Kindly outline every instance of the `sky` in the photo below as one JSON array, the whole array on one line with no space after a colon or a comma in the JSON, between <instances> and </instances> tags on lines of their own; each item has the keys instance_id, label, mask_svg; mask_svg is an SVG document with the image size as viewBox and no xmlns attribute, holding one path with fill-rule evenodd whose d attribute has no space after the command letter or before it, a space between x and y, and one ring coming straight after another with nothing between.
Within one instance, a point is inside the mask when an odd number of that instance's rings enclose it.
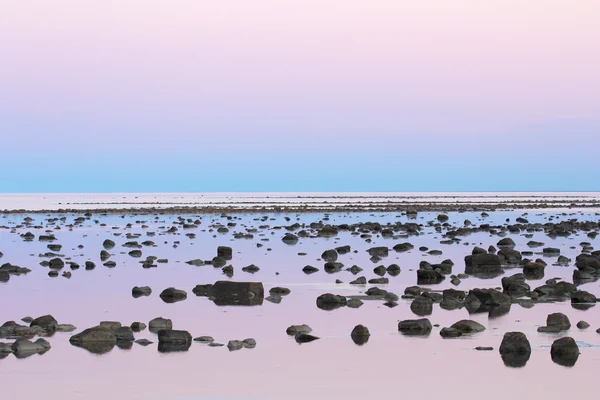
<instances>
[{"instance_id":1,"label":"sky","mask_svg":"<svg viewBox=\"0 0 600 400\"><path fill-rule=\"evenodd\" d=\"M600 0L191 0L2 0L0 19L0 192L390 191L599 191L600 115Z\"/></svg>"}]
</instances>

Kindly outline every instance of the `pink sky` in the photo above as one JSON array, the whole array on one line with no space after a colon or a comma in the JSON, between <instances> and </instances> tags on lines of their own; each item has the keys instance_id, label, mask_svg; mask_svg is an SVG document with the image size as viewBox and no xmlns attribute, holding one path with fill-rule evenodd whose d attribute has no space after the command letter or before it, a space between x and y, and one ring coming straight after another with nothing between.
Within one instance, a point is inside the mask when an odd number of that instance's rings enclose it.
<instances>
[{"instance_id":1,"label":"pink sky","mask_svg":"<svg viewBox=\"0 0 600 400\"><path fill-rule=\"evenodd\" d=\"M485 137L488 145L498 138L534 143L545 136L560 139L577 132L580 141L597 140L600 115L600 0L218 0L4 0L0 14L0 129L10 133L3 143L19 151L34 142L53 147L59 138L77 146L101 137L103 141L119 140L121 144L155 141L154 149L163 147L165 138L202 144L220 142L240 146L270 146L277 150L280 135L290 133L302 138L301 142L322 141L326 147L338 138L362 148L364 139L383 139L393 148L411 142L440 143L439 152ZM563 150L559 143L545 150Z\"/></svg>"}]
</instances>

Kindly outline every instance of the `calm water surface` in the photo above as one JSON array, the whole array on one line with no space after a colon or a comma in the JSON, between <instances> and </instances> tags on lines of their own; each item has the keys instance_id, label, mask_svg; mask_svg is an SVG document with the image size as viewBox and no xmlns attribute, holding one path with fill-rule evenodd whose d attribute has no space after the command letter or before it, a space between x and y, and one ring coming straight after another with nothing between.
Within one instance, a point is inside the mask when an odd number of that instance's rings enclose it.
<instances>
[{"instance_id":1,"label":"calm water surface","mask_svg":"<svg viewBox=\"0 0 600 400\"><path fill-rule=\"evenodd\" d=\"M210 335L223 344L235 339L256 338L257 348L231 352L194 343L187 353L158 353L156 336L147 330L136 334L136 339L147 338L156 343L146 347L135 345L129 350L114 349L107 354L95 355L69 344L70 333L58 333L48 339L53 347L48 353L19 360L12 356L0 361L3 399L61 398L66 399L285 399L445 398L468 399L537 398L556 399L590 395L600 362L600 316L596 307L586 311L574 310L569 303L537 304L530 310L515 304L507 315L490 319L487 314L469 314L466 309L445 311L435 304L431 322L446 327L461 319L475 319L487 327L484 333L457 339L442 339L436 327L428 338L405 337L397 332L398 320L418 318L409 309L410 300L399 300L399 307L387 308L379 301L366 301L362 308L325 311L316 308L315 299L326 291L347 296L360 294L373 285L348 285L355 277L348 271L327 275L319 258L324 250L347 244L359 252L339 256L347 268L356 264L365 270L357 276L376 277L372 269L378 265L398 264L403 272L381 288L401 295L406 287L416 285L416 270L423 259L435 264L449 258L455 262L453 273L464 273L464 257L476 246L496 245L500 237L478 232L461 239L468 244L441 245L442 235L427 227L420 236L406 239L387 239L373 235L371 243L343 231L335 238L307 238L290 247L280 240L286 230L260 229L253 239L233 239L232 233L267 223L270 227L323 220L324 213L295 215L269 214L269 221L256 221L262 214L235 215L236 226L224 235L210 230L212 222L232 222L218 215L183 216L203 221L199 228L164 234L178 216L160 215L157 221L153 215L95 216L75 228L46 226L45 218L64 216L59 214L31 216L45 228L19 227L25 215L0 216L0 249L5 255L0 261L28 267L33 271L0 284L0 322L51 314L61 323L75 324L81 330L105 320L119 321L126 325L160 316L173 319L174 329L188 330L193 336ZM292 293L279 304L268 303L254 307L221 307L192 293L193 286L227 279L219 269L211 266L193 267L184 262L193 259L212 259L219 245L233 246L234 281L261 281L267 290L275 286L289 287ZM567 314L573 326L568 333L580 343L581 355L573 368L562 367L551 362L549 345L561 335L538 334L536 328L544 324L547 314L559 311ZM94 271L75 270L71 279L47 277L48 269L39 265L48 244L40 241L24 242L18 235L30 231L37 236L50 228L63 246L61 253L82 265L89 259L98 264ZM526 367L517 369L505 367L497 350L505 332L516 330L526 333L534 349ZM562 250L562 254L574 260L581 250L580 242L587 241L598 248L598 239L591 240L583 234L553 239L538 231L530 240L521 234L510 234L518 250L529 250L525 244L533 239ZM169 259L169 263L145 270L122 246L126 233L143 233L138 242L150 239L158 246L142 248L143 255ZM333 213L326 223L335 224L374 221L385 223L406 222L408 217L399 214ZM550 215L559 216L554 222L571 218L598 220L595 210L529 211L529 222L547 222ZM375 264L365 250L375 246L392 246L408 240L416 249L406 253L394 253ZM300 346L284 332L290 324L309 324L320 340ZM571 281L574 267L547 266L544 280L528 282L533 288L556 276ZM110 269L102 266L98 257L105 238L112 238L118 245L110 251L118 267ZM166 305L159 297L160 291L171 286L188 291L188 300ZM356 324L366 325L372 334L368 344L355 346L349 334ZM499 287L501 278L483 280L472 277L462 281L458 288ZM450 213L450 223L459 227L468 218L475 224L484 222L478 213ZM484 223L501 224L528 211L493 213ZM149 285L153 290L151 297L131 298L131 287ZM419 245L444 251L441 256L431 256L418 250ZM420 213L415 222L426 224L438 214ZM599 283L588 283L581 288L600 296ZM262 268L253 276L240 270L251 263ZM322 270L307 276L300 270L309 264ZM432 287L435 291L453 287L448 279ZM574 326L582 318L592 325L587 331ZM494 346L493 352L473 351L476 346ZM66 215L68 224L80 215ZM191 231L198 236L193 240L184 235ZM505 276L520 272L507 269ZM149 231L158 235L146 238Z\"/></svg>"}]
</instances>

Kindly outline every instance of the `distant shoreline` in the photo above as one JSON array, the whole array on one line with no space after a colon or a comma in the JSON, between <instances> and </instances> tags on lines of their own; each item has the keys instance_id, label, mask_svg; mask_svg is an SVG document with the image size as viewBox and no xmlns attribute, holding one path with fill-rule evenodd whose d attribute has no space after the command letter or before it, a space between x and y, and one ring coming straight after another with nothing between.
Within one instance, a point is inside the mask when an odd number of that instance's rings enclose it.
<instances>
[{"instance_id":1,"label":"distant shoreline","mask_svg":"<svg viewBox=\"0 0 600 400\"><path fill-rule=\"evenodd\" d=\"M313 206L305 205L283 206L224 206L220 207L210 206L166 207L156 207L90 208L63 208L34 210L24 209L7 209L0 211L3 215L16 214L47 214L51 213L66 214L167 214L241 214L264 213L308 213L339 212L394 212L398 213L419 212L470 212L524 210L575 209L581 208L586 209L592 209L597 208L600 212L600 202L580 202L576 204L565 205L564 202L555 202L500 203L466 203L392 204L387 205L373 204L365 204L330 206Z\"/></svg>"}]
</instances>

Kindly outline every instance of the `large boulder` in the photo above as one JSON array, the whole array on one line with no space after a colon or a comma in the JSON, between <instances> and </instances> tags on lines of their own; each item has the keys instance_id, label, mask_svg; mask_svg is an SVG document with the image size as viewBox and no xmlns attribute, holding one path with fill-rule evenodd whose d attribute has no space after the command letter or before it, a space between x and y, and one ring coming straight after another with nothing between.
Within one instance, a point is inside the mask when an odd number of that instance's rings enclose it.
<instances>
[{"instance_id":1,"label":"large boulder","mask_svg":"<svg viewBox=\"0 0 600 400\"><path fill-rule=\"evenodd\" d=\"M565 337L554 341L551 347L551 357L552 361L558 364L563 366L570 367L574 366L579 356L579 350L578 346L573 338L569 337Z\"/></svg>"},{"instance_id":2,"label":"large boulder","mask_svg":"<svg viewBox=\"0 0 600 400\"><path fill-rule=\"evenodd\" d=\"M501 343L499 350L504 363L510 367L521 367L525 366L531 355L531 346L525 334L521 332L506 332Z\"/></svg>"},{"instance_id":3,"label":"large boulder","mask_svg":"<svg viewBox=\"0 0 600 400\"><path fill-rule=\"evenodd\" d=\"M384 258L382 257L387 257L389 251L387 247L374 247L367 250L367 251L371 256Z\"/></svg>"}]
</instances>

